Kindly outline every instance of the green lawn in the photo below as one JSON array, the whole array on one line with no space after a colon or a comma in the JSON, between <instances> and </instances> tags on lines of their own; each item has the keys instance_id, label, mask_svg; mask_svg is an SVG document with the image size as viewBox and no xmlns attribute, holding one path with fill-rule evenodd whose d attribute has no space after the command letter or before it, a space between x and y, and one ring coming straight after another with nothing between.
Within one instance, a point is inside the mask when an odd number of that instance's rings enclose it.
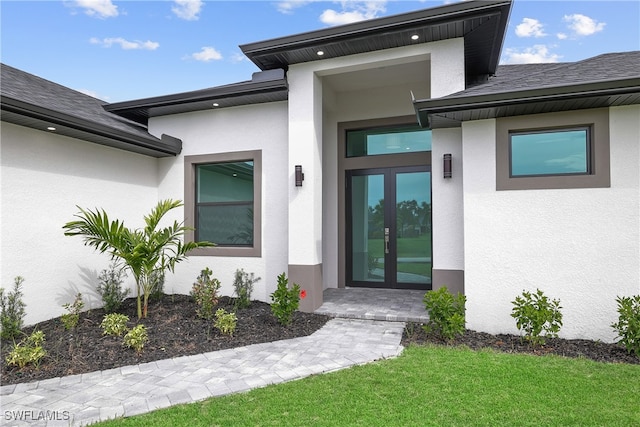
<instances>
[{"instance_id":1,"label":"green lawn","mask_svg":"<svg viewBox=\"0 0 640 427\"><path fill-rule=\"evenodd\" d=\"M144 415L100 424L106 426L385 426L640 426L640 365L607 364L578 359L569 359L552 356L511 355L487 351L476 352L466 349L411 346L400 357L323 375L255 390L245 393L211 399L201 403L179 406Z\"/></svg>"}]
</instances>

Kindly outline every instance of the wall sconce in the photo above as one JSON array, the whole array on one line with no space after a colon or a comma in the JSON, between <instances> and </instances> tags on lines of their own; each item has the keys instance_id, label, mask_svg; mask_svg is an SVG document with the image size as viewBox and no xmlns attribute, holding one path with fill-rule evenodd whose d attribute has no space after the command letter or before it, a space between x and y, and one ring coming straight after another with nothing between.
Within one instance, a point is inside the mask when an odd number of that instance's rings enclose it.
<instances>
[{"instance_id":1,"label":"wall sconce","mask_svg":"<svg viewBox=\"0 0 640 427\"><path fill-rule=\"evenodd\" d=\"M446 178L452 178L452 155L450 154L444 154L443 159L443 177Z\"/></svg>"},{"instance_id":2,"label":"wall sconce","mask_svg":"<svg viewBox=\"0 0 640 427\"><path fill-rule=\"evenodd\" d=\"M302 186L302 182L304 179L304 174L302 171L302 166L300 165L295 165L295 185L296 187L300 187Z\"/></svg>"}]
</instances>

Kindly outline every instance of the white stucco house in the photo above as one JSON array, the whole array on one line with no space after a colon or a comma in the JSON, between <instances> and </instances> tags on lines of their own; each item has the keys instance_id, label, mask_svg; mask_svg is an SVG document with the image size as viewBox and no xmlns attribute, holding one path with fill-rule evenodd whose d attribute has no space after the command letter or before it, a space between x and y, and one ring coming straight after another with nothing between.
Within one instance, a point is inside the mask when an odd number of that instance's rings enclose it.
<instances>
[{"instance_id":1,"label":"white stucco house","mask_svg":"<svg viewBox=\"0 0 640 427\"><path fill-rule=\"evenodd\" d=\"M214 241L218 246L199 250L166 279L165 292L187 294L200 270L209 266L223 284L223 293L231 296L234 271L240 267L261 277L252 297L267 302L282 271L308 292L301 309L312 311L322 303L323 289L355 286L429 290L444 286L467 295L467 328L494 333L516 333L510 302L524 290L540 289L562 302L564 321L561 337L614 340L610 324L617 318L615 296L640 294L640 52L610 53L574 63L498 65L512 2L508 0L464 2L244 45L240 49L260 70L248 81L191 92L109 104L3 64L1 80L1 272L1 286L10 287L15 276L23 275L28 324L57 316L78 291L97 305L96 275L108 266L108 258L82 245L81 239L65 237L62 228L80 208L102 208L131 227L142 226L142 219L160 199L184 199L185 206L172 217L195 228L187 238Z\"/></svg>"}]
</instances>

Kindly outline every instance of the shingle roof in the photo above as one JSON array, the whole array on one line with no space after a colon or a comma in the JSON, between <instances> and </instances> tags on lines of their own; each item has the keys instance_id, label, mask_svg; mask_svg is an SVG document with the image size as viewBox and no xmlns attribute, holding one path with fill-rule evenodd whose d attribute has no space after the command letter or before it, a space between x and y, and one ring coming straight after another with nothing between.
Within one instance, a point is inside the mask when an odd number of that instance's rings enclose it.
<instances>
[{"instance_id":1,"label":"shingle roof","mask_svg":"<svg viewBox=\"0 0 640 427\"><path fill-rule=\"evenodd\" d=\"M2 112L2 120L43 130L48 126L55 125L57 133L98 143L117 147L144 154L156 156L175 155L181 151L181 141L169 137L157 138L148 133L147 127L105 111L104 107L107 103L98 99L7 65L1 63L0 100Z\"/></svg>"}]
</instances>

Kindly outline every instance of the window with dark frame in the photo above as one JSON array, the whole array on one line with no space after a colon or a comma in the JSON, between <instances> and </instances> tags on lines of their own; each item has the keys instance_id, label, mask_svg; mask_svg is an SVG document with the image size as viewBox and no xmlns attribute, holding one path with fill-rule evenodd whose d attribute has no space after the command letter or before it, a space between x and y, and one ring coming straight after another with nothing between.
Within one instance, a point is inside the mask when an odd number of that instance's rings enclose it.
<instances>
[{"instance_id":1,"label":"window with dark frame","mask_svg":"<svg viewBox=\"0 0 640 427\"><path fill-rule=\"evenodd\" d=\"M509 132L509 175L513 178L526 177L549 176L586 175L592 174L591 143L591 128L586 126L567 128Z\"/></svg>"}]
</instances>

